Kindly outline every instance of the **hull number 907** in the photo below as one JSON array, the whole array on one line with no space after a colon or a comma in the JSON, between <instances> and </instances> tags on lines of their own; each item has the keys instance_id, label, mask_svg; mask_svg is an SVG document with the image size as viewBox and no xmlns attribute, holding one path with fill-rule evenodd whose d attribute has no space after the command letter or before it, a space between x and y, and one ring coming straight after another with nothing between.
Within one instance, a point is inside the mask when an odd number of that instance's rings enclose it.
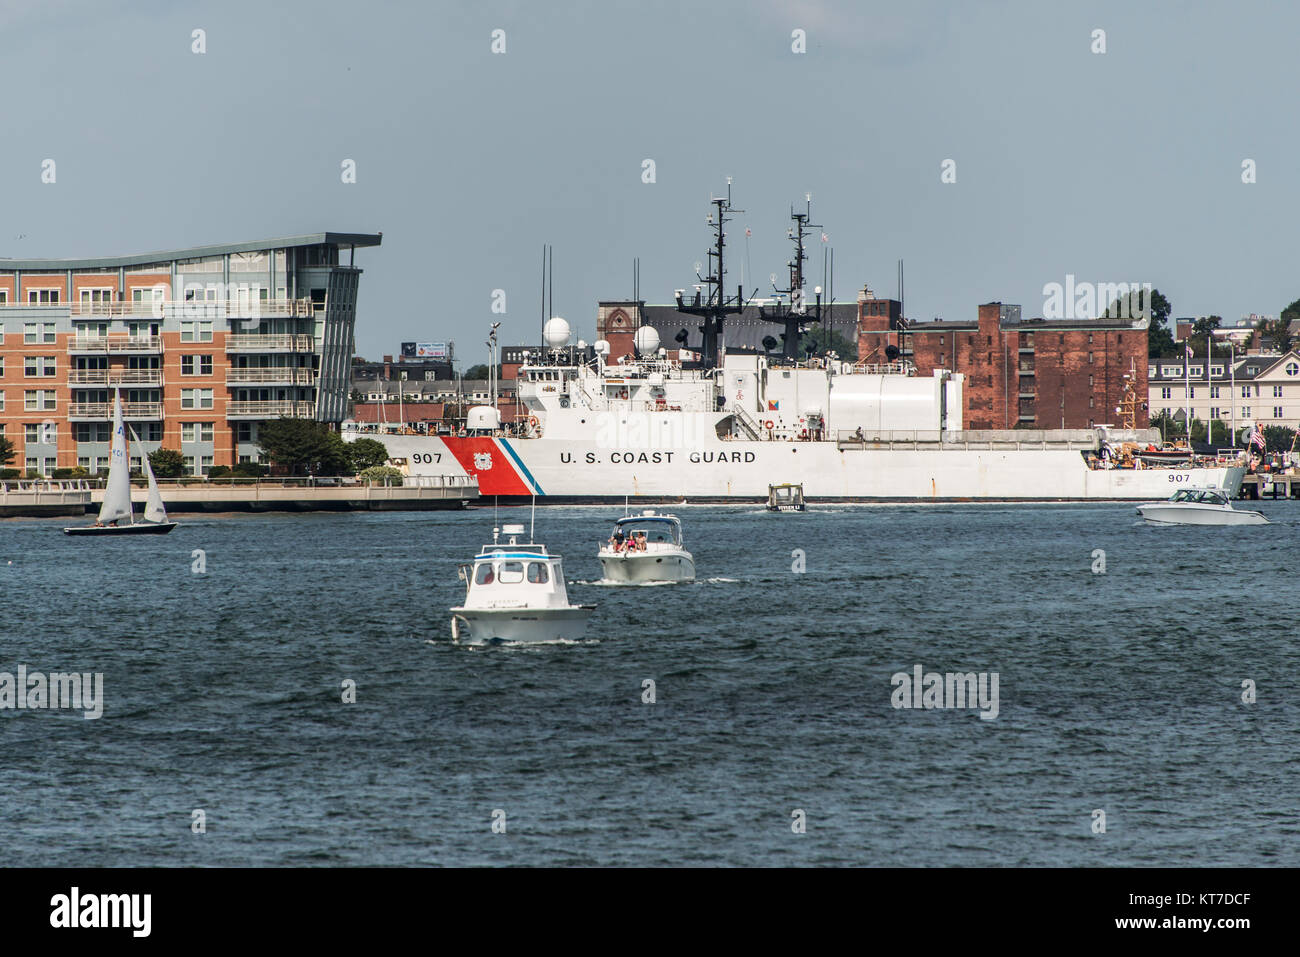
<instances>
[{"instance_id":1,"label":"hull number 907","mask_svg":"<svg viewBox=\"0 0 1300 957\"><path fill-rule=\"evenodd\" d=\"M434 464L440 462L441 457L441 453L413 453L411 457L414 464Z\"/></svg>"}]
</instances>

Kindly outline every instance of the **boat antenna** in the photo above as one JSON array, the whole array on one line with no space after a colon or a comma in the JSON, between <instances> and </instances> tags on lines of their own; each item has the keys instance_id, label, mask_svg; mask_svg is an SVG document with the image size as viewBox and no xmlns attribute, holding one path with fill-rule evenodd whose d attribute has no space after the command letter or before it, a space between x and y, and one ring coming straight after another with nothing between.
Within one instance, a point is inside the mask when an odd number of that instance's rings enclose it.
<instances>
[{"instance_id":1,"label":"boat antenna","mask_svg":"<svg viewBox=\"0 0 1300 957\"><path fill-rule=\"evenodd\" d=\"M737 296L733 298L726 296L724 259L725 227L729 212L744 213L731 205L731 177L727 177L726 197L711 197L710 202L717 208L708 218L709 227L715 232L714 248L708 251L709 275L701 278L701 283L710 287L706 298L698 292L690 306L683 301L683 290L676 293L677 310L684 314L700 316L703 320L701 330L703 337L703 365L707 370L721 366L722 333L725 316L742 313L746 305L742 282L738 289Z\"/></svg>"},{"instance_id":2,"label":"boat antenna","mask_svg":"<svg viewBox=\"0 0 1300 957\"><path fill-rule=\"evenodd\" d=\"M822 293L818 293L810 310L807 297L804 265L809 258L805 248L805 239L810 229L822 229L821 225L811 223L811 193L806 193L806 210L797 212L792 204L790 217L796 224L788 230L788 236L795 245L794 256L789 262L789 286L784 289L777 288L775 292L788 296L788 305L777 304L772 311L760 308L760 320L783 325L785 330L781 335L783 341L782 362L794 362L798 360L801 337L810 323L823 321ZM826 269L826 247L823 245L823 274L825 283Z\"/></svg>"}]
</instances>

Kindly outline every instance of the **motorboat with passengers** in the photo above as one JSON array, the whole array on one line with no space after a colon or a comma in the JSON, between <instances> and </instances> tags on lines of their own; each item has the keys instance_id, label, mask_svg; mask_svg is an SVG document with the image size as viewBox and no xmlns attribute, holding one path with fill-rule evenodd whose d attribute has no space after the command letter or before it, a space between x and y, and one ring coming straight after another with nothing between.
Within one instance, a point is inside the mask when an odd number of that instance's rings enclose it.
<instances>
[{"instance_id":1,"label":"motorboat with passengers","mask_svg":"<svg viewBox=\"0 0 1300 957\"><path fill-rule=\"evenodd\" d=\"M646 510L637 516L628 516L617 520L611 538L599 548L599 556L605 581L625 583L668 582L689 582L695 580L695 564L692 554L683 547L681 521L675 516Z\"/></svg>"}]
</instances>

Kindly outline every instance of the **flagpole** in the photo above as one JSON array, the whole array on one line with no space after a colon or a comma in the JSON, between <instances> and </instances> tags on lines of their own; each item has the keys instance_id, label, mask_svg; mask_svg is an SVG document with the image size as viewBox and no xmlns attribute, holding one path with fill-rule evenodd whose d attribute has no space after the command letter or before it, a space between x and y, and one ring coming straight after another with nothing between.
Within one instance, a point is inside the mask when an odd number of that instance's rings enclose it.
<instances>
[{"instance_id":1,"label":"flagpole","mask_svg":"<svg viewBox=\"0 0 1300 957\"><path fill-rule=\"evenodd\" d=\"M1190 364L1192 351L1189 338L1185 345L1185 358L1184 362L1185 372L1185 386L1186 440L1188 449L1191 450L1191 419Z\"/></svg>"}]
</instances>

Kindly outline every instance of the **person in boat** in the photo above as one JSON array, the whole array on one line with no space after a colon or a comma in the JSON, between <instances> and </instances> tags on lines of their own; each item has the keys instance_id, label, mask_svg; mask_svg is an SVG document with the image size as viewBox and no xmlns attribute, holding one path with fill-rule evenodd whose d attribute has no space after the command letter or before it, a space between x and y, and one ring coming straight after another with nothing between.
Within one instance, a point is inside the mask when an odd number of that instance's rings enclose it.
<instances>
[{"instance_id":1,"label":"person in boat","mask_svg":"<svg viewBox=\"0 0 1300 957\"><path fill-rule=\"evenodd\" d=\"M615 553L620 553L623 549L624 541L624 537L621 529L616 529L610 540L610 546Z\"/></svg>"},{"instance_id":2,"label":"person in boat","mask_svg":"<svg viewBox=\"0 0 1300 957\"><path fill-rule=\"evenodd\" d=\"M646 551L648 547L647 536L646 531L642 530L637 533L637 547L639 551Z\"/></svg>"}]
</instances>

